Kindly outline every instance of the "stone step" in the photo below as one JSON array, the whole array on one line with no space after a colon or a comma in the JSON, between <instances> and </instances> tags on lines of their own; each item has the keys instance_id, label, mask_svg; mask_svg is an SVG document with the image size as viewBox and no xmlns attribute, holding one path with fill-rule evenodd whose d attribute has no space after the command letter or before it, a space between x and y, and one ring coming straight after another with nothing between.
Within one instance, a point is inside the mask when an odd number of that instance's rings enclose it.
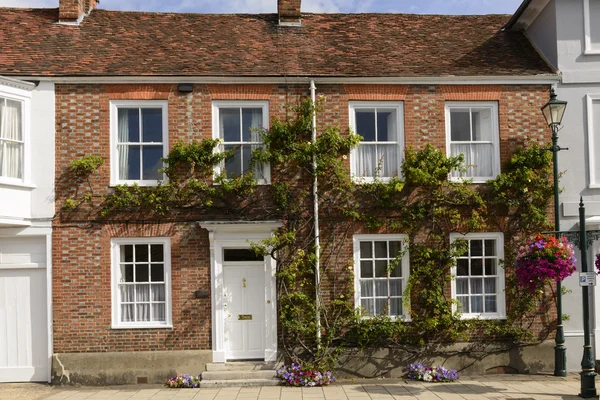
<instances>
[{"instance_id":1,"label":"stone step","mask_svg":"<svg viewBox=\"0 0 600 400\"><path fill-rule=\"evenodd\" d=\"M274 378L276 374L276 370L269 370L247 371L241 370L235 371L206 371L202 373L202 381L223 380L241 380L264 379L270 379Z\"/></svg>"},{"instance_id":2,"label":"stone step","mask_svg":"<svg viewBox=\"0 0 600 400\"><path fill-rule=\"evenodd\" d=\"M251 371L270 370L274 370L277 368L277 364L274 362L233 362L229 363L210 363L206 365L206 371Z\"/></svg>"},{"instance_id":3,"label":"stone step","mask_svg":"<svg viewBox=\"0 0 600 400\"><path fill-rule=\"evenodd\" d=\"M238 380L234 379L232 380L213 380L205 381L203 380L200 384L200 388L212 388L235 387L246 387L269 386L276 386L280 385L280 379L240 379Z\"/></svg>"}]
</instances>

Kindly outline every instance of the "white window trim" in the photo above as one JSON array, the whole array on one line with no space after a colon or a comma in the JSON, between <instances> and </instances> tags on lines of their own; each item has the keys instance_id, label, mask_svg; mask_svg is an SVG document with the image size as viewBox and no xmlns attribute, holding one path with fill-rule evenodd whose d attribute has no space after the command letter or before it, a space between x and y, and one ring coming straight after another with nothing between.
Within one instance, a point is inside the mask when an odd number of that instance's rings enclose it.
<instances>
[{"instance_id":1,"label":"white window trim","mask_svg":"<svg viewBox=\"0 0 600 400\"><path fill-rule=\"evenodd\" d=\"M219 118L219 108L261 108L263 111L263 129L268 130L270 125L269 108L269 101L238 100L234 101L216 100L212 102L212 115L213 135L213 139L220 139ZM270 164L264 164L264 179L257 179L259 184L271 184ZM214 169L215 175L219 175L222 172L219 164ZM217 148L216 151L220 151Z\"/></svg>"},{"instance_id":2,"label":"white window trim","mask_svg":"<svg viewBox=\"0 0 600 400\"><path fill-rule=\"evenodd\" d=\"M0 176L0 185L12 186L32 189L36 187L31 182L31 135L30 131L31 111L31 90L22 88L5 84L0 79L0 98L21 102L22 107L21 112L23 150L22 171L22 179L18 178L13 178Z\"/></svg>"},{"instance_id":3,"label":"white window trim","mask_svg":"<svg viewBox=\"0 0 600 400\"><path fill-rule=\"evenodd\" d=\"M111 238L111 274L112 324L111 329L127 329L172 328L172 300L171 253L170 238L166 237L147 237L142 238ZM162 244L164 247L165 258L164 263L165 285L165 309L166 321L163 323L155 321L129 323L120 321L120 316L121 310L119 300L119 293L118 288L120 246L128 244Z\"/></svg>"},{"instance_id":4,"label":"white window trim","mask_svg":"<svg viewBox=\"0 0 600 400\"><path fill-rule=\"evenodd\" d=\"M589 175L590 179L588 188L592 189L596 189L600 188L600 176L596 176L596 167L599 161L596 158L594 150L596 140L600 140L600 138L596 139L594 136L594 126L596 125L600 126L600 121L594 121L593 114L593 103L597 101L600 102L600 93L596 94L586 94L587 114L587 127L588 145L589 167Z\"/></svg>"},{"instance_id":5,"label":"white window trim","mask_svg":"<svg viewBox=\"0 0 600 400\"><path fill-rule=\"evenodd\" d=\"M454 182L461 182L467 180L471 180L475 183L484 183L497 177L501 171L500 162L499 126L498 103L494 101L446 101L445 106L446 142L446 152L447 156L451 156L451 127L450 112L452 108L483 108L488 107L492 109L492 136L493 134L492 142L494 149L494 153L495 159L493 165L493 176L485 177L450 177L450 180Z\"/></svg>"},{"instance_id":6,"label":"white window trim","mask_svg":"<svg viewBox=\"0 0 600 400\"><path fill-rule=\"evenodd\" d=\"M122 185L125 184L129 185L136 184L140 186L157 186L158 180L119 180L118 155L118 108L162 108L162 124L163 158L167 157L169 152L168 115L168 101L164 100L114 100L110 102L110 169L111 173L110 186ZM166 181L166 177L163 173L162 181Z\"/></svg>"},{"instance_id":7,"label":"white window trim","mask_svg":"<svg viewBox=\"0 0 600 400\"><path fill-rule=\"evenodd\" d=\"M402 248L404 251L408 243L409 237L405 234L358 234L353 236L354 270L354 297L355 309L359 309L361 305L360 270L360 241L389 241L394 240L402 242ZM404 298L407 284L410 277L410 261L409 252L405 251L401 260L402 266L402 276L404 281L402 297L404 315L400 316L389 316L393 320L410 321L410 309L404 307ZM363 319L373 318L371 316L362 316Z\"/></svg>"},{"instance_id":8,"label":"white window trim","mask_svg":"<svg viewBox=\"0 0 600 400\"><path fill-rule=\"evenodd\" d=\"M600 55L600 42L598 45L599 48L595 49L592 48L593 46L591 39L591 17L589 0L583 0L584 35L585 39L584 41L585 45L584 51L584 55Z\"/></svg>"},{"instance_id":9,"label":"white window trim","mask_svg":"<svg viewBox=\"0 0 600 400\"><path fill-rule=\"evenodd\" d=\"M498 263L497 267L498 277L498 284L497 297L498 311L495 313L463 313L461 316L462 319L480 319L485 320L506 319L505 279L504 267L499 266L504 257L504 235L500 232L486 232L482 233L466 233L468 234L454 233L450 233L450 241L453 242L458 239L479 239L483 240L488 239L496 239L497 243L497 255ZM457 300L456 291L456 263L451 269L451 291L453 300ZM457 312L457 305L453 304L453 311Z\"/></svg>"},{"instance_id":10,"label":"white window trim","mask_svg":"<svg viewBox=\"0 0 600 400\"><path fill-rule=\"evenodd\" d=\"M401 168L404 157L404 144L405 140L404 135L404 117L403 102L371 101L351 101L349 104L349 118L350 126L356 135L356 116L355 112L357 108L392 108L396 110L397 114L398 130L397 134L398 140L398 164L397 168L398 172L398 177L401 177ZM357 175L357 172L354 167L354 161L357 156L357 148L351 149L350 158L350 171L352 178L355 183L368 183L376 181L389 182L393 177L366 177Z\"/></svg>"}]
</instances>

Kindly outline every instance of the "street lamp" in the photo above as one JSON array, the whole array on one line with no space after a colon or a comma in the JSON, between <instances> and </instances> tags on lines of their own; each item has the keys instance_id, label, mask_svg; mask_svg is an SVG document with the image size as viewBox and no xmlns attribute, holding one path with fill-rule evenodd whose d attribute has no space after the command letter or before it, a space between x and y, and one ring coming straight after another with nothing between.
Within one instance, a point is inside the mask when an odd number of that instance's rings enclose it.
<instances>
[{"instance_id":1,"label":"street lamp","mask_svg":"<svg viewBox=\"0 0 600 400\"><path fill-rule=\"evenodd\" d=\"M560 226L559 217L559 199L558 166L558 153L561 149L558 145L558 128L562 121L567 105L567 101L558 100L554 88L551 91L550 100L541 109L548 125L552 130L552 145L551 150L553 154L554 197L554 216L555 226L554 230L557 238L559 237ZM557 330L555 338L555 365L554 376L566 376L566 349L564 346L565 337L564 336L564 329L562 323L562 285L560 281L557 282Z\"/></svg>"}]
</instances>

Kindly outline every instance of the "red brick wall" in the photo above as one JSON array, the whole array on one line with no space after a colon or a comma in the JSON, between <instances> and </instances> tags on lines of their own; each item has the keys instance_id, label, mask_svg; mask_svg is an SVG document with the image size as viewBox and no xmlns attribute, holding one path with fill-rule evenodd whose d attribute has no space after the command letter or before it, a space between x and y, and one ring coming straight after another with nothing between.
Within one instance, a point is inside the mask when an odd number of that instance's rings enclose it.
<instances>
[{"instance_id":1,"label":"red brick wall","mask_svg":"<svg viewBox=\"0 0 600 400\"><path fill-rule=\"evenodd\" d=\"M65 173L71 160L94 153L104 158L106 163L93 175L92 186L98 196L106 192L110 181L110 100L159 99L168 101L170 148L178 140L187 141L212 137L212 100L268 100L271 118L285 118L289 112L285 105L310 95L308 85L195 85L193 94L177 93L177 85L60 85L56 85L56 120L57 126L56 149L56 209L58 217L55 222L53 254L54 352L129 351L185 349L210 349L211 312L209 299L194 299L193 292L197 290L210 291L210 273L208 235L193 222L102 224L62 219L60 213L64 200L72 195L72 184ZM498 101L502 160L506 160L516 146L524 143L545 142L548 134L539 108L547 101L549 88L545 85L484 85L478 86L416 85L318 85L317 94L326 96L325 110L318 116L318 125L339 125L344 133L348 128L349 113L348 102L354 100L404 100L405 146L420 149L429 143L443 151L446 147L445 118L445 101L474 100ZM145 329L111 330L111 284L110 237L144 237L169 236L172 242L172 295L173 329ZM347 260L352 258L352 241L339 247ZM334 281L348 275L346 270L331 276Z\"/></svg>"}]
</instances>

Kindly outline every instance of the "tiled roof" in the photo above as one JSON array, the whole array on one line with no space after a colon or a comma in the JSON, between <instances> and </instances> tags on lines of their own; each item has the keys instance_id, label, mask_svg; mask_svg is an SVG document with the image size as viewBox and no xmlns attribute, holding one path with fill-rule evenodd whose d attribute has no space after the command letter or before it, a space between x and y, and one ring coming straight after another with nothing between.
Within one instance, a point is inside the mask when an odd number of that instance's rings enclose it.
<instances>
[{"instance_id":1,"label":"tiled roof","mask_svg":"<svg viewBox=\"0 0 600 400\"><path fill-rule=\"evenodd\" d=\"M521 76L553 73L521 32L501 32L510 15L455 16L395 14L303 14L303 27L278 27L276 14L248 15L149 13L95 10L78 26L57 25L58 9L28 9L0 8L0 75L49 76L294 76L387 77L458 76Z\"/></svg>"}]
</instances>

